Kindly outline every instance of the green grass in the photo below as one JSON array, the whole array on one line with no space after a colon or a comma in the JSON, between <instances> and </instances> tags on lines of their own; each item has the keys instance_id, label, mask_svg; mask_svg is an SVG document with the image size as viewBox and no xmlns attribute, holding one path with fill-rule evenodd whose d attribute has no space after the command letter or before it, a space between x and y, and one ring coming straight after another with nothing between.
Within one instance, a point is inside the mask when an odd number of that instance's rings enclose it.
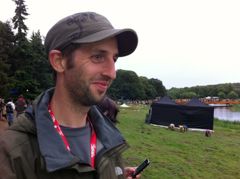
<instances>
[{"instance_id":1,"label":"green grass","mask_svg":"<svg viewBox=\"0 0 240 179\"><path fill-rule=\"evenodd\" d=\"M198 178L210 179L214 178L225 179L233 179L240 178L240 123L234 123L223 121L215 120L214 125L214 132L211 137L205 137L204 132L195 132L189 131L185 133L181 133L177 131L171 131L165 128L149 125L144 122L146 114L148 113L148 108L143 106L134 106L129 108L120 108L120 112L118 118L120 122L118 126L130 145L130 147L124 154L126 165L131 166L136 166L146 158L148 158L151 162L150 166L142 172L142 179L156 179L189 178L193 179Z\"/></svg>"}]
</instances>

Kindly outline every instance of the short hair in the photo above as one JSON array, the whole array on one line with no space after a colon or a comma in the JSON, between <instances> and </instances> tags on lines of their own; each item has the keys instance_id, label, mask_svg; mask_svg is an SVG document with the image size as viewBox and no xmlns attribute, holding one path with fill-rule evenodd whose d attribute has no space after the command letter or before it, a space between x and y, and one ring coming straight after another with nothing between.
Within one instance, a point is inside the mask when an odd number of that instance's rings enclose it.
<instances>
[{"instance_id":1,"label":"short hair","mask_svg":"<svg viewBox=\"0 0 240 179\"><path fill-rule=\"evenodd\" d=\"M63 57L65 57L67 61L66 60L67 64L66 62L67 66L67 69L69 69L73 68L74 65L73 60L73 55L74 51L78 49L79 47L80 49L81 44L77 44L73 43L69 45L68 46L61 50L58 51L61 51ZM55 82L56 80L56 72L53 68L53 78Z\"/></svg>"},{"instance_id":2,"label":"short hair","mask_svg":"<svg viewBox=\"0 0 240 179\"><path fill-rule=\"evenodd\" d=\"M119 111L117 104L112 99L108 97L104 97L104 99L97 105L100 109L103 114L109 118L112 122L116 124L117 122L118 124L117 115Z\"/></svg>"}]
</instances>

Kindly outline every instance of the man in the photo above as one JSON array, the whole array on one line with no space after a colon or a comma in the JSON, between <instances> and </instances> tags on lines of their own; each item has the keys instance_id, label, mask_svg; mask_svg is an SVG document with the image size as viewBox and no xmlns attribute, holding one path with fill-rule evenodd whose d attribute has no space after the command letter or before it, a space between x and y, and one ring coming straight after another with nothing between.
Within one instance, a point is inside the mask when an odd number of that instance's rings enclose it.
<instances>
[{"instance_id":1,"label":"man","mask_svg":"<svg viewBox=\"0 0 240 179\"><path fill-rule=\"evenodd\" d=\"M11 126L14 120L14 116L15 104L14 104L12 99L10 98L7 103L6 106L6 114L9 127L10 126Z\"/></svg>"},{"instance_id":2,"label":"man","mask_svg":"<svg viewBox=\"0 0 240 179\"><path fill-rule=\"evenodd\" d=\"M20 95L19 96L16 102L16 108L17 116L23 113L24 113L25 109L26 109L27 105L26 101L22 94Z\"/></svg>"},{"instance_id":3,"label":"man","mask_svg":"<svg viewBox=\"0 0 240 179\"><path fill-rule=\"evenodd\" d=\"M0 120L3 120L3 112L5 104L4 105L4 101L0 96Z\"/></svg>"},{"instance_id":4,"label":"man","mask_svg":"<svg viewBox=\"0 0 240 179\"><path fill-rule=\"evenodd\" d=\"M106 96L101 102L97 105L102 113L107 117L115 124L116 124L120 121L117 120L117 115L119 111L117 104L110 98Z\"/></svg>"},{"instance_id":5,"label":"man","mask_svg":"<svg viewBox=\"0 0 240 179\"><path fill-rule=\"evenodd\" d=\"M128 146L125 140L109 119L105 118L94 105L98 103L104 98L106 91L116 76L115 67L115 63L118 57L129 55L136 49L138 40L136 33L130 29L114 29L110 23L104 16L91 12L73 14L61 20L50 29L45 40L45 45L51 66L55 72L55 87L44 92L32 103L32 108L28 108L24 114L20 115L16 121L0 140L0 178L9 179L21 178L28 179L46 179L65 178L72 179L76 178L87 179L91 178L110 179L131 178L134 168L129 167L124 169L121 158L121 154Z\"/></svg>"}]
</instances>

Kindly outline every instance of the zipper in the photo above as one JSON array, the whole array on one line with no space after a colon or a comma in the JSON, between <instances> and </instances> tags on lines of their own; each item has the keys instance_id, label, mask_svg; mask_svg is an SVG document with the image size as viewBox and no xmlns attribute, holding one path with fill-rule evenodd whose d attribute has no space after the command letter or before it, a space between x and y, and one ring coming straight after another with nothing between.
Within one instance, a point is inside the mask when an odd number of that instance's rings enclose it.
<instances>
[{"instance_id":1,"label":"zipper","mask_svg":"<svg viewBox=\"0 0 240 179\"><path fill-rule=\"evenodd\" d=\"M117 146L104 151L98 155L97 155L95 167L100 171L109 163L107 162L109 158L110 158L114 155L119 155L125 151L125 150L129 148L128 144L125 141L124 143Z\"/></svg>"}]
</instances>

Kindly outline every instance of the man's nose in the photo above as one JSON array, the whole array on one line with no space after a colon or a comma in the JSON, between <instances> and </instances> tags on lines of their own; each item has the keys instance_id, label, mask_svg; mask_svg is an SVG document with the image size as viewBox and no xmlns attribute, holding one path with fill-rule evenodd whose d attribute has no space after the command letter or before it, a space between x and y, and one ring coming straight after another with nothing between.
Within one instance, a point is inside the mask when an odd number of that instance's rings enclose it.
<instances>
[{"instance_id":1,"label":"man's nose","mask_svg":"<svg viewBox=\"0 0 240 179\"><path fill-rule=\"evenodd\" d=\"M102 73L106 76L107 76L113 80L117 77L116 76L115 63L113 59L111 60L109 60L108 63L106 63L104 67L104 72Z\"/></svg>"}]
</instances>

